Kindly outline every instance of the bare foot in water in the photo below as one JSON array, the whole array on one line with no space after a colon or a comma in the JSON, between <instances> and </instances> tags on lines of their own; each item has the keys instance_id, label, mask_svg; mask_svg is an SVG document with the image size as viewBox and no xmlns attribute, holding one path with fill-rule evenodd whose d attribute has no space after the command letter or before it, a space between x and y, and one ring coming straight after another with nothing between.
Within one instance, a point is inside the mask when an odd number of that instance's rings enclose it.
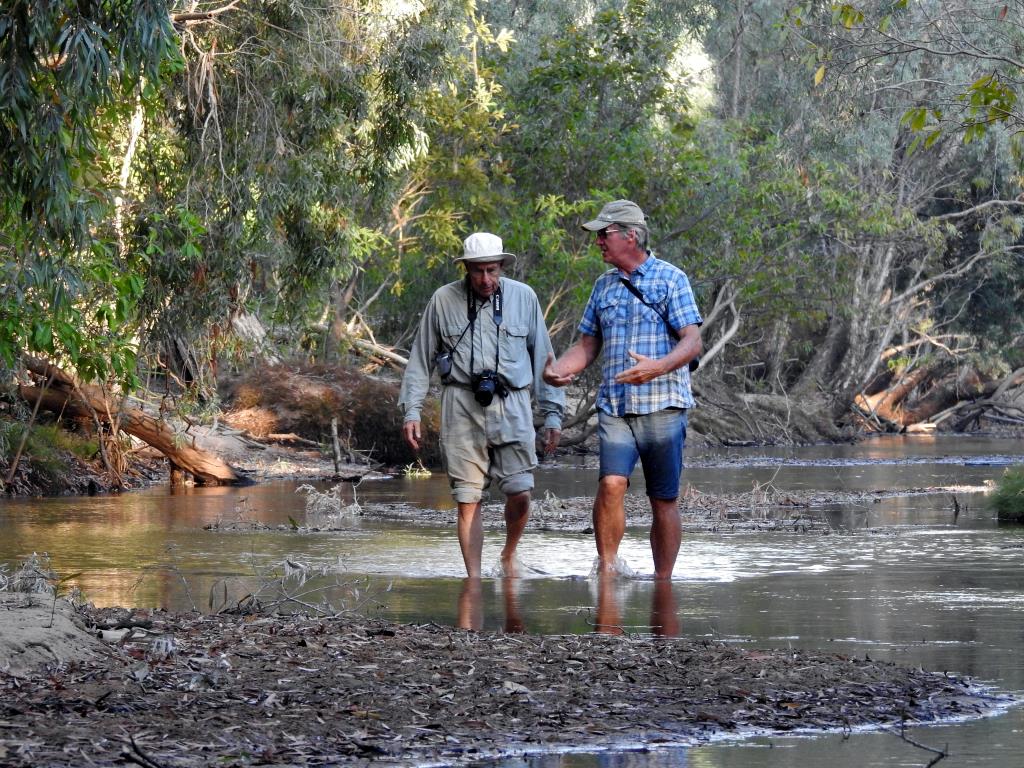
<instances>
[{"instance_id":1,"label":"bare foot in water","mask_svg":"<svg viewBox=\"0 0 1024 768\"><path fill-rule=\"evenodd\" d=\"M515 556L515 552L507 553L503 550L500 556L500 576L507 578L519 578L520 564Z\"/></svg>"}]
</instances>

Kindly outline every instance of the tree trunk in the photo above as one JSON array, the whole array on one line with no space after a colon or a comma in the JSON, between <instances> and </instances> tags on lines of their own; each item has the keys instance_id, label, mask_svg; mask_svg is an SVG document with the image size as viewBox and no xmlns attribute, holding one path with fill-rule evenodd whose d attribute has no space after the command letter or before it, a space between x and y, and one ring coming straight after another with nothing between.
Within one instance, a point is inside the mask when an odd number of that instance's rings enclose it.
<instances>
[{"instance_id":1,"label":"tree trunk","mask_svg":"<svg viewBox=\"0 0 1024 768\"><path fill-rule=\"evenodd\" d=\"M790 334L790 321L788 317L782 317L773 322L766 350L767 354L765 373L765 379L771 390L772 394L782 394L785 389L782 378L785 365L786 352Z\"/></svg>"},{"instance_id":2,"label":"tree trunk","mask_svg":"<svg viewBox=\"0 0 1024 768\"><path fill-rule=\"evenodd\" d=\"M189 444L181 444L179 436L164 422L133 408L118 408L109 403L100 388L93 385L75 386L74 380L67 374L54 366L38 361L25 361L29 368L39 375L53 374L53 383L44 391L38 386L19 386L19 395L29 403L34 403L39 397L42 408L71 417L91 417L93 412L117 423L121 430L142 440L163 453L175 468L191 473L199 484L214 485L230 484L239 480L238 476L230 466L216 455Z\"/></svg>"}]
</instances>

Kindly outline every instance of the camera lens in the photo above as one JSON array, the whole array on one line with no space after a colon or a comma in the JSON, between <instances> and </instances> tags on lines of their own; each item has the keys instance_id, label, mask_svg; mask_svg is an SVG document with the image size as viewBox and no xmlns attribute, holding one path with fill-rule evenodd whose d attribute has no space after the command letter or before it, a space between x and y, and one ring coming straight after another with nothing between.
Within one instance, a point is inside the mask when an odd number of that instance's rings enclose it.
<instances>
[{"instance_id":1,"label":"camera lens","mask_svg":"<svg viewBox=\"0 0 1024 768\"><path fill-rule=\"evenodd\" d=\"M489 406L493 400L493 397L496 391L497 375L490 371L483 371L476 378L473 389L475 398L478 403L484 407Z\"/></svg>"}]
</instances>

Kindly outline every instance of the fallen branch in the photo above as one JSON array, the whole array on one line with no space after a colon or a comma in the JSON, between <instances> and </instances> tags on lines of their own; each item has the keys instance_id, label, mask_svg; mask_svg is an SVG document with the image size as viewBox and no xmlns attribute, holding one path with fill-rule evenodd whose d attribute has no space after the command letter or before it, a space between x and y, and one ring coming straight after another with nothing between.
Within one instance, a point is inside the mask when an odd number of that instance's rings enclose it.
<instances>
[{"instance_id":1,"label":"fallen branch","mask_svg":"<svg viewBox=\"0 0 1024 768\"><path fill-rule=\"evenodd\" d=\"M930 768L946 757L948 756L948 744L944 749L940 750L926 745L916 741L907 736L905 732L905 724L901 724L899 731L891 731L908 744L936 755L924 768Z\"/></svg>"},{"instance_id":2,"label":"fallen branch","mask_svg":"<svg viewBox=\"0 0 1024 768\"><path fill-rule=\"evenodd\" d=\"M283 443L296 443L318 448L321 447L319 443L313 440L302 437L294 433L271 433L266 435L265 439L271 441Z\"/></svg>"},{"instance_id":3,"label":"fallen branch","mask_svg":"<svg viewBox=\"0 0 1024 768\"><path fill-rule=\"evenodd\" d=\"M157 762L148 756L135 741L134 736L130 736L129 739L130 746L124 746L122 752L122 756L125 760L147 768L165 768L162 764Z\"/></svg>"},{"instance_id":4,"label":"fallen branch","mask_svg":"<svg viewBox=\"0 0 1024 768\"><path fill-rule=\"evenodd\" d=\"M408 365L408 360L389 349L377 344L372 343L362 339L353 339L353 346L362 353L380 357L395 365L400 366L403 368Z\"/></svg>"},{"instance_id":5,"label":"fallen branch","mask_svg":"<svg viewBox=\"0 0 1024 768\"><path fill-rule=\"evenodd\" d=\"M237 482L239 478L232 468L217 456L186 442L165 422L150 416L137 409L124 407L111 410L102 390L94 385L79 385L65 372L43 361L26 358L26 366L38 376L46 376L51 382L50 388L22 385L18 387L19 395L29 403L38 398L42 407L55 413L99 419L98 414L103 414L122 431L142 440L165 455L171 463L173 469L183 470L192 474L200 484L219 485Z\"/></svg>"}]
</instances>

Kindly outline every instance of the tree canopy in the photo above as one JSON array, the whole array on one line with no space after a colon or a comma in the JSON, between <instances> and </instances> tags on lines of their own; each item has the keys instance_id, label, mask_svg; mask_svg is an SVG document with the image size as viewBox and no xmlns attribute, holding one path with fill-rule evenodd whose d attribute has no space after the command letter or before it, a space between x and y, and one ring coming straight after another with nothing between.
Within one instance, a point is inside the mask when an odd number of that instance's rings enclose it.
<instances>
[{"instance_id":1,"label":"tree canopy","mask_svg":"<svg viewBox=\"0 0 1024 768\"><path fill-rule=\"evenodd\" d=\"M419 310L432 290L457 274L450 261L468 232L494 230L519 257L514 276L531 282L543 301L557 346L569 342L593 279L605 267L578 224L604 201L627 196L648 212L655 251L688 271L705 316L706 376L749 396L793 394L823 400L836 420L910 370L969 370L997 382L1024 364L1024 276L1019 138L1022 26L1016 14L974 1L820 5L764 0L724 3L447 0L330 0L313 7L277 0L167 5L157 0L10 0L0 11L0 358L11 369L22 355L47 355L87 378L135 384L139 371L171 374L183 367L211 396L215 362L257 353L238 321L256 317L279 352L325 361L367 341L400 353L408 347Z\"/></svg>"}]
</instances>

